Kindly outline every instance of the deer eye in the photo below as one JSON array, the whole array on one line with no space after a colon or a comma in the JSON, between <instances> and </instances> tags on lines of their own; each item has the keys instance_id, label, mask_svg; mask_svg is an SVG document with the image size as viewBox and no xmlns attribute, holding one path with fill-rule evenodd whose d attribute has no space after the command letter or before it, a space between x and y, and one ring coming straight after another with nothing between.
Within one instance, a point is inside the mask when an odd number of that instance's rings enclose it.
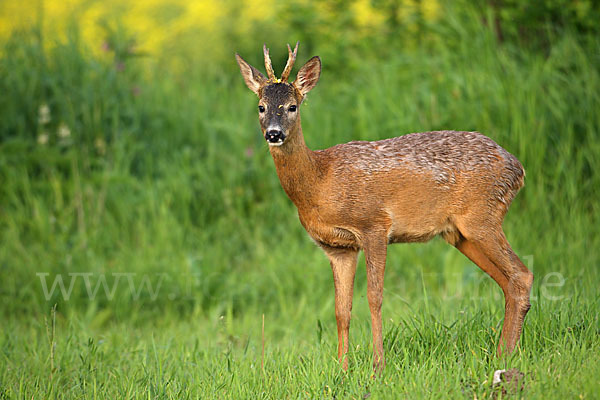
<instances>
[{"instance_id":1,"label":"deer eye","mask_svg":"<svg viewBox=\"0 0 600 400\"><path fill-rule=\"evenodd\" d=\"M291 105L288 109L288 111L293 112L295 112L297 110L297 106L295 105Z\"/></svg>"},{"instance_id":2,"label":"deer eye","mask_svg":"<svg viewBox=\"0 0 600 400\"><path fill-rule=\"evenodd\" d=\"M258 108L259 112L262 113L265 111L265 107L261 105L259 105Z\"/></svg>"}]
</instances>

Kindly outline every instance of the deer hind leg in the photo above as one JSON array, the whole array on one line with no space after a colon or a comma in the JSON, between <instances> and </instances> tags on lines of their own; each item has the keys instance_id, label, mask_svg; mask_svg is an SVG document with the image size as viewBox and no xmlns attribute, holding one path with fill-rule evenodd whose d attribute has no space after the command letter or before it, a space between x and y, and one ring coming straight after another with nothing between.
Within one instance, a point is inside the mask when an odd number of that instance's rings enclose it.
<instances>
[{"instance_id":1,"label":"deer hind leg","mask_svg":"<svg viewBox=\"0 0 600 400\"><path fill-rule=\"evenodd\" d=\"M335 313L337 325L338 337L338 358L344 370L348 369L347 353L349 348L349 328L351 316L352 304L354 281L356 269L358 251L353 249L341 249L326 247L323 248L329 259L333 273L335 290Z\"/></svg>"},{"instance_id":2,"label":"deer hind leg","mask_svg":"<svg viewBox=\"0 0 600 400\"><path fill-rule=\"evenodd\" d=\"M489 232L484 235L478 235L476 239L472 237L467 232L460 230L463 235L454 245L464 254L497 282L503 291L505 299L505 316L503 324L501 339L497 349L498 356L512 353L520 338L524 319L530 307L530 292L533 282L533 275L514 252L510 246L503 232L499 230L493 233Z\"/></svg>"},{"instance_id":3,"label":"deer hind leg","mask_svg":"<svg viewBox=\"0 0 600 400\"><path fill-rule=\"evenodd\" d=\"M368 240L364 247L367 272L367 296L371 315L373 342L373 366L376 372L381 372L385 364L383 349L382 324L381 309L383 297L384 276L387 252L387 236L375 237L371 240Z\"/></svg>"}]
</instances>

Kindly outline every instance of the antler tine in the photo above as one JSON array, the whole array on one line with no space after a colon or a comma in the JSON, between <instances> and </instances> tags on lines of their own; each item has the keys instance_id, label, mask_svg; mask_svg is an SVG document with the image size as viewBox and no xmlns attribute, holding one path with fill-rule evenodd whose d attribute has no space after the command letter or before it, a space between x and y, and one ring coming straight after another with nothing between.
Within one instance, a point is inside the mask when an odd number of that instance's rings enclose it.
<instances>
[{"instance_id":1,"label":"antler tine","mask_svg":"<svg viewBox=\"0 0 600 400\"><path fill-rule=\"evenodd\" d=\"M270 80L276 81L277 79L274 72L269 54L269 50L264 43L263 48L264 58L266 71L269 79Z\"/></svg>"},{"instance_id":2,"label":"antler tine","mask_svg":"<svg viewBox=\"0 0 600 400\"><path fill-rule=\"evenodd\" d=\"M281 76L281 80L285 82L287 81L292 70L296 57L299 44L299 42L297 42L295 46L293 53L289 44L287 44L288 52L288 60L286 64L285 68Z\"/></svg>"}]
</instances>

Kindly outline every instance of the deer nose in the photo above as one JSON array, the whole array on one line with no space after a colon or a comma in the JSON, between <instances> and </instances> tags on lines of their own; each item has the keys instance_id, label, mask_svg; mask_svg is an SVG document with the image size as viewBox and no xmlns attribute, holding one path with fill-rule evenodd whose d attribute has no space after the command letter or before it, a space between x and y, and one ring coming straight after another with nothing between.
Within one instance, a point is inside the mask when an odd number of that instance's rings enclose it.
<instances>
[{"instance_id":1,"label":"deer nose","mask_svg":"<svg viewBox=\"0 0 600 400\"><path fill-rule=\"evenodd\" d=\"M275 129L272 129L267 131L265 135L265 139L270 143L282 143L285 138L283 131Z\"/></svg>"}]
</instances>

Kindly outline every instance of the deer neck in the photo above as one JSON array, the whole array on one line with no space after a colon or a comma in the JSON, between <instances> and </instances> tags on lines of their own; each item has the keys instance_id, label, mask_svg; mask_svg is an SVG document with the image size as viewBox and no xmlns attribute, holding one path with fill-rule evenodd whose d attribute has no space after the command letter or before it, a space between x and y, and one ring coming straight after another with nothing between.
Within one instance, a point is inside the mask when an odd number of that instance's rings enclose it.
<instances>
[{"instance_id":1,"label":"deer neck","mask_svg":"<svg viewBox=\"0 0 600 400\"><path fill-rule=\"evenodd\" d=\"M271 146L270 149L281 185L288 196L297 207L308 206L314 205L314 201L318 185L319 175L318 161L315 153L307 147L304 140L299 120L292 133L286 142L280 147Z\"/></svg>"}]
</instances>

